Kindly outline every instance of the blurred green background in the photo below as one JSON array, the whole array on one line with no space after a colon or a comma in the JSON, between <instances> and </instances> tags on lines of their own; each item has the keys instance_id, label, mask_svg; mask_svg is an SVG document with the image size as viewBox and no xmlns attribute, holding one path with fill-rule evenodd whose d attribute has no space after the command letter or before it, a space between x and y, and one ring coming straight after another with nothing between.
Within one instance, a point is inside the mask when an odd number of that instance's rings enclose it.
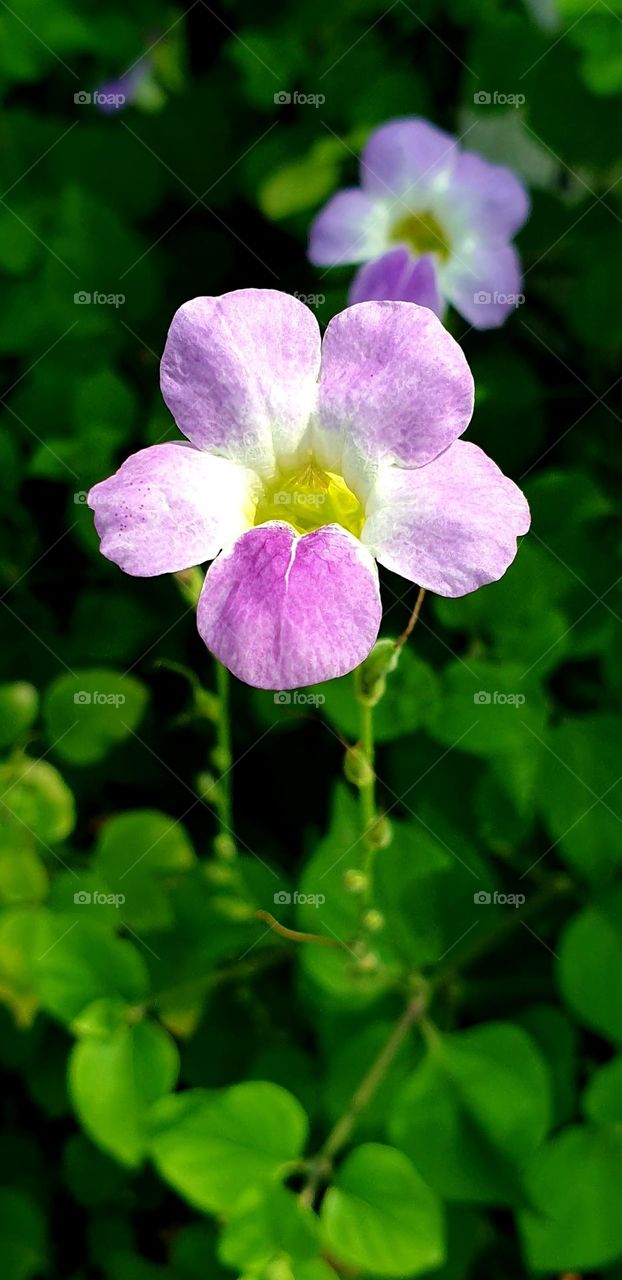
<instances>
[{"instance_id":1,"label":"blurred green background","mask_svg":"<svg viewBox=\"0 0 622 1280\"><path fill-rule=\"evenodd\" d=\"M0 1059L4 1073L0 1151L0 1252L3 1280L208 1280L219 1275L314 1280L371 1273L506 1280L525 1275L622 1274L622 1056L622 597L620 459L622 4L597 3L329 0L170 5L0 2L0 222L2 417L0 427L2 662L0 697ZM449 317L475 373L478 406L469 433L529 495L534 524L505 580L458 601L427 598L415 633L377 711L379 801L393 823L393 842L379 853L376 905L384 917L367 971L347 953L284 941L253 917L259 907L304 930L350 938L359 908L343 877L357 866L360 831L354 789L343 777L344 745L358 738L351 677L316 690L325 701L281 701L233 683L232 771L238 862L214 855L216 752L212 663L196 634L193 612L171 579L131 580L99 556L85 493L136 448L178 435L158 393L158 360L174 310L189 297L248 286L276 287L311 299L322 325L345 304L349 271L316 272L305 259L308 222L333 190L356 181L356 155L374 125L402 114L421 114L519 171L532 190L533 213L518 242L525 263L525 301L500 332L478 333ZM408 1035L343 1150L322 1206L321 1236L299 1206L305 1109L316 1153L400 1016L414 973L435 980L429 1025ZM385 635L398 635L414 603L415 588L384 574ZM104 112L92 95L138 64L136 100ZM295 890L327 899L321 906L290 901ZM435 1252L443 1213L449 1243ZM286 1192L271 1181L286 1163ZM192 1096L167 1097L178 1081Z\"/></svg>"}]
</instances>

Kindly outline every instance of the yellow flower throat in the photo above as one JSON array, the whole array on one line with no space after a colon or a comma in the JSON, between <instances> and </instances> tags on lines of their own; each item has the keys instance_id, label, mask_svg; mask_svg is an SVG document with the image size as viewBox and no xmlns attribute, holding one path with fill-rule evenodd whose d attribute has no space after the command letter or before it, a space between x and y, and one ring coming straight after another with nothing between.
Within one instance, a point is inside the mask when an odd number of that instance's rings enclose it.
<instances>
[{"instance_id":1,"label":"yellow flower throat","mask_svg":"<svg viewBox=\"0 0 622 1280\"><path fill-rule=\"evenodd\" d=\"M254 524L259 525L271 520L279 520L289 523L301 534L307 533L329 524L339 524L355 536L359 537L366 517L362 505L339 475L322 469L314 462L310 461L292 472L280 473L266 485L256 508Z\"/></svg>"}]
</instances>

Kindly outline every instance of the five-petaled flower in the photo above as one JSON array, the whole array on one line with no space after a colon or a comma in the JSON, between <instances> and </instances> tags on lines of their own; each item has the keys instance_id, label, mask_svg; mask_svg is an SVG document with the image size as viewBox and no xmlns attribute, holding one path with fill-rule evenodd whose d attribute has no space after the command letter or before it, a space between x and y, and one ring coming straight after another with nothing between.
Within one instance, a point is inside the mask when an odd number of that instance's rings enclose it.
<instances>
[{"instance_id":1,"label":"five-petaled flower","mask_svg":"<svg viewBox=\"0 0 622 1280\"><path fill-rule=\"evenodd\" d=\"M351 303L372 299L400 299L428 306L442 318L447 301L477 330L500 326L522 298L520 257L511 241L528 216L530 200L522 183L509 167L488 163L483 157L460 148L456 139L422 119L388 121L371 135L360 161L360 187L343 190L331 198L312 224L308 256L315 265L364 264L354 278L349 297Z\"/></svg>"},{"instance_id":2,"label":"five-petaled flower","mask_svg":"<svg viewBox=\"0 0 622 1280\"><path fill-rule=\"evenodd\" d=\"M103 554L131 575L148 576L176 572L212 559L197 608L198 630L209 649L239 678L257 687L289 689L344 675L364 660L375 642L382 617L376 562L444 596L460 596L500 577L516 555L516 536L527 532L530 512L521 492L476 445L457 440L469 423L473 406L473 380L464 353L430 309L404 302L365 302L332 318L322 342L315 315L297 299L278 291L249 289L189 301L175 313L160 366L163 397L187 440L151 445L128 458L114 476L94 486L89 495Z\"/></svg>"}]
</instances>

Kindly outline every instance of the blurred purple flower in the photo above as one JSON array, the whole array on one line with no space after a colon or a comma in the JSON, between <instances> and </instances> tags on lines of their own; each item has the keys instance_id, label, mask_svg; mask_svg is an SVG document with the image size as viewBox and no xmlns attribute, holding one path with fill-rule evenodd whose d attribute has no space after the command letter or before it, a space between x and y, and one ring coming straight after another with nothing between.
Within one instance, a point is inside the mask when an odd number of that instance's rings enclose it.
<instances>
[{"instance_id":1,"label":"blurred purple flower","mask_svg":"<svg viewBox=\"0 0 622 1280\"><path fill-rule=\"evenodd\" d=\"M360 160L360 186L334 194L311 227L309 258L317 266L363 263L353 281L349 297L350 303L371 299L395 299L416 302L431 308L442 318L447 301L473 326L481 330L500 326L522 298L520 259L511 241L529 214L529 199L524 186L513 171L460 148L456 139L423 120L413 118L388 122L372 133Z\"/></svg>"},{"instance_id":2,"label":"blurred purple flower","mask_svg":"<svg viewBox=\"0 0 622 1280\"><path fill-rule=\"evenodd\" d=\"M315 315L298 300L279 291L250 289L187 301L173 318L161 364L162 396L187 440L153 445L131 456L112 477L94 486L89 495L103 554L131 575L148 576L176 572L212 559L197 607L198 629L207 646L237 677L259 688L288 689L343 675L363 661L375 642L382 616L376 562L444 596L460 596L501 577L516 554L516 537L529 529L529 509L521 492L476 445L459 441L473 413L473 379L463 352L430 309L403 302L365 302L332 318L322 342Z\"/></svg>"},{"instance_id":3,"label":"blurred purple flower","mask_svg":"<svg viewBox=\"0 0 622 1280\"><path fill-rule=\"evenodd\" d=\"M152 61L147 58L141 58L139 62L126 73L117 79L104 83L93 92L93 101L103 114L113 114L131 104L135 101L144 85L150 80L152 73Z\"/></svg>"}]
</instances>

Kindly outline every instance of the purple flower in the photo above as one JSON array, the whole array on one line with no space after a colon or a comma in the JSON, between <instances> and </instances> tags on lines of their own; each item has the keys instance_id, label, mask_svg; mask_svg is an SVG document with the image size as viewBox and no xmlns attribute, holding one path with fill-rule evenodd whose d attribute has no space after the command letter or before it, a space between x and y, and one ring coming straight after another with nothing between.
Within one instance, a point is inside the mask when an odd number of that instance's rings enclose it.
<instances>
[{"instance_id":1,"label":"purple flower","mask_svg":"<svg viewBox=\"0 0 622 1280\"><path fill-rule=\"evenodd\" d=\"M111 114L136 101L150 80L152 72L152 61L146 57L141 59L127 72L118 79L103 84L93 92L93 101L102 113Z\"/></svg>"},{"instance_id":2,"label":"purple flower","mask_svg":"<svg viewBox=\"0 0 622 1280\"><path fill-rule=\"evenodd\" d=\"M212 559L197 607L198 630L209 649L239 678L261 688L290 689L346 674L364 660L375 642L382 617L376 560L402 576L445 596L460 596L500 577L516 555L516 537L529 529L529 507L520 491L476 445L458 441L471 419L474 382L462 350L430 310L404 302L370 302L357 305L332 318L322 342L315 315L298 300L279 291L250 289L191 300L176 311L160 366L163 397L187 440L155 445L132 455L113 476L94 487L89 495L103 554L131 575L146 576L176 572Z\"/></svg>"},{"instance_id":3,"label":"purple flower","mask_svg":"<svg viewBox=\"0 0 622 1280\"><path fill-rule=\"evenodd\" d=\"M426 305L442 317L447 301L476 329L499 327L521 299L520 259L511 241L528 216L529 200L524 186L509 168L487 162L480 155L460 149L456 139L421 119L403 119L384 124L371 135L360 161L361 186L336 193L314 221L310 234L309 257L316 266L363 263L351 286L350 303L373 299L397 299Z\"/></svg>"}]
</instances>

